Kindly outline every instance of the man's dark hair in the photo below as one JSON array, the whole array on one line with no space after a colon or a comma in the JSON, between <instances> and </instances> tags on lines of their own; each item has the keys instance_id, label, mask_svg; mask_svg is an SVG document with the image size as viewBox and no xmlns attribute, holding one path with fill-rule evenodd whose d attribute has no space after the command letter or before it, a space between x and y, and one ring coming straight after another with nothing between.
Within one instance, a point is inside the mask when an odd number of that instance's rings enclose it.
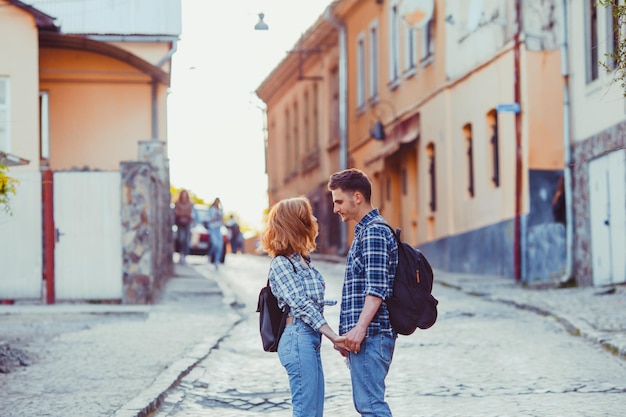
<instances>
[{"instance_id":1,"label":"man's dark hair","mask_svg":"<svg viewBox=\"0 0 626 417\"><path fill-rule=\"evenodd\" d=\"M372 184L367 175L363 171L353 168L342 170L331 175L328 184L328 189L332 191L333 190L339 189L346 192L360 192L364 197L368 204L371 200Z\"/></svg>"}]
</instances>

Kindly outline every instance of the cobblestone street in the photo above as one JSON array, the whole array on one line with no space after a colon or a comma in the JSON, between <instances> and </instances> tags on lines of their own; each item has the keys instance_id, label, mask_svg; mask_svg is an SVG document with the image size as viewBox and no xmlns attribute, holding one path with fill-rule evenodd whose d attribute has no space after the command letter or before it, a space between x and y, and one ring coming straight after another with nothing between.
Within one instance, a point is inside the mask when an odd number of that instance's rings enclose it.
<instances>
[{"instance_id":1,"label":"cobblestone street","mask_svg":"<svg viewBox=\"0 0 626 417\"><path fill-rule=\"evenodd\" d=\"M437 324L431 329L399 337L388 381L388 399L395 417L438 416L620 416L625 415L626 361L583 338L572 336L564 326L550 317L466 294L455 289L437 285L433 292L440 301L440 316ZM287 377L275 353L266 353L261 348L258 333L258 315L254 312L256 297L264 270L261 266L257 275L234 270L245 266L233 263L217 273L210 268L200 265L198 271L221 281L222 285L230 288L241 304L240 311L244 318L208 357L199 363L166 398L156 417L226 416L235 417L266 415L287 417L291 415ZM325 340L322 351L326 381L325 414L331 416L358 416L352 405L349 372L343 360ZM339 299L343 264L315 262L327 281L327 297ZM338 307L327 307L326 316L336 329ZM267 264L267 260L261 258L252 260Z\"/></svg>"},{"instance_id":2,"label":"cobblestone street","mask_svg":"<svg viewBox=\"0 0 626 417\"><path fill-rule=\"evenodd\" d=\"M0 305L0 345L10 361L0 377L0 416L102 417L220 417L291 416L290 398L286 374L275 353L263 352L258 331L257 296L266 279L270 259L250 254L229 256L217 272L201 257L191 257L189 265L176 265L176 272L155 305L58 304L54 305ZM459 275L436 271L434 294L440 301L438 322L430 329L399 337L387 385L388 400L396 417L437 416L539 416L626 416L626 287L531 289L501 277ZM357 417L352 404L349 372L343 358L324 340L322 355L326 380L325 416ZM327 299L339 299L344 263L316 258L314 262L327 281ZM337 328L339 305L326 308L326 315L332 327Z\"/></svg>"}]
</instances>

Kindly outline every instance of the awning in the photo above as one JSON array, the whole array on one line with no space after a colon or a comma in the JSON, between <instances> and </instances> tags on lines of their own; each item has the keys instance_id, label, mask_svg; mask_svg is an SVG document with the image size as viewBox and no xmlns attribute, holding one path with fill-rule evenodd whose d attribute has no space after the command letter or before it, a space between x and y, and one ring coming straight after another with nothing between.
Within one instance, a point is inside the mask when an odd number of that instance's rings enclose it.
<instances>
[{"instance_id":1,"label":"awning","mask_svg":"<svg viewBox=\"0 0 626 417\"><path fill-rule=\"evenodd\" d=\"M391 134L388 135L386 140L382 141L382 146L377 154L372 158L365 161L366 166L370 165L397 152L402 144L408 144L414 142L419 138L420 133L419 112L400 122L393 127Z\"/></svg>"},{"instance_id":2,"label":"awning","mask_svg":"<svg viewBox=\"0 0 626 417\"><path fill-rule=\"evenodd\" d=\"M7 166L29 165L30 161L20 157L7 153L0 151L0 164Z\"/></svg>"}]
</instances>

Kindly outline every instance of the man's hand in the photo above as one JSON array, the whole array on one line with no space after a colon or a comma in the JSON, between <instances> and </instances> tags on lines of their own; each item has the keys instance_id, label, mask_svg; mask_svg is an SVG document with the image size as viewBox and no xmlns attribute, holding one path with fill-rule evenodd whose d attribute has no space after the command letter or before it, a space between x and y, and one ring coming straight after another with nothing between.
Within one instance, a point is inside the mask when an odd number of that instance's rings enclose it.
<instances>
[{"instance_id":1,"label":"man's hand","mask_svg":"<svg viewBox=\"0 0 626 417\"><path fill-rule=\"evenodd\" d=\"M345 339L345 343L346 349L357 354L359 353L361 344L366 335L367 326L364 327L358 324L356 326L344 335Z\"/></svg>"}]
</instances>

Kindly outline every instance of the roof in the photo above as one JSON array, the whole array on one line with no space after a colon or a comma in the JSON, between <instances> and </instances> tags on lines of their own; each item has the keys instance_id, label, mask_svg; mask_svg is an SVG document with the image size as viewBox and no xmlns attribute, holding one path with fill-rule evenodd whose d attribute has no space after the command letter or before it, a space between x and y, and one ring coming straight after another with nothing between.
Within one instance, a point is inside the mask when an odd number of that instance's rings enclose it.
<instances>
[{"instance_id":1,"label":"roof","mask_svg":"<svg viewBox=\"0 0 626 417\"><path fill-rule=\"evenodd\" d=\"M179 36L182 30L182 19L181 0L90 0L86 1L66 0L25 0L12 2L25 5L48 17L52 17L63 33L70 34L113 35L144 35L167 36Z\"/></svg>"},{"instance_id":2,"label":"roof","mask_svg":"<svg viewBox=\"0 0 626 417\"><path fill-rule=\"evenodd\" d=\"M22 1L14 0L7 0L9 4L21 9L29 13L34 17L37 27L40 29L55 31L58 31L59 29L55 22L55 18L28 4Z\"/></svg>"}]
</instances>

